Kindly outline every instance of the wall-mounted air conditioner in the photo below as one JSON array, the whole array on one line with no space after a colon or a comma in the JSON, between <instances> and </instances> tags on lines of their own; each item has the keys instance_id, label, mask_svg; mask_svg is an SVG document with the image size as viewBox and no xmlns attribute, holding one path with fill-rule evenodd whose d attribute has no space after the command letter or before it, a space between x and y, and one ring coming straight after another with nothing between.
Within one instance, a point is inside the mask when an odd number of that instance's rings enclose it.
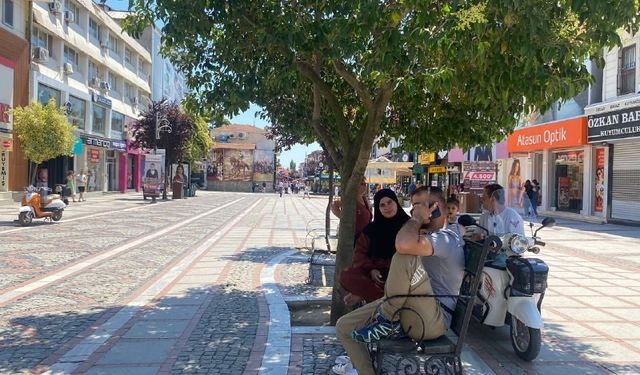
<instances>
[{"instance_id":1,"label":"wall-mounted air conditioner","mask_svg":"<svg viewBox=\"0 0 640 375\"><path fill-rule=\"evenodd\" d=\"M62 2L58 0L55 0L49 3L49 11L55 14L61 13L63 6Z\"/></svg>"},{"instance_id":2,"label":"wall-mounted air conditioner","mask_svg":"<svg viewBox=\"0 0 640 375\"><path fill-rule=\"evenodd\" d=\"M35 62L42 63L46 63L48 60L49 56L49 52L46 48L42 47L36 47L34 50L33 54L33 58Z\"/></svg>"},{"instance_id":3,"label":"wall-mounted air conditioner","mask_svg":"<svg viewBox=\"0 0 640 375\"><path fill-rule=\"evenodd\" d=\"M70 63L64 63L63 66L63 72L68 75L73 74L73 65Z\"/></svg>"},{"instance_id":4,"label":"wall-mounted air conditioner","mask_svg":"<svg viewBox=\"0 0 640 375\"><path fill-rule=\"evenodd\" d=\"M74 23L75 21L75 14L72 12L67 10L65 11L64 12L64 21L68 23Z\"/></svg>"}]
</instances>

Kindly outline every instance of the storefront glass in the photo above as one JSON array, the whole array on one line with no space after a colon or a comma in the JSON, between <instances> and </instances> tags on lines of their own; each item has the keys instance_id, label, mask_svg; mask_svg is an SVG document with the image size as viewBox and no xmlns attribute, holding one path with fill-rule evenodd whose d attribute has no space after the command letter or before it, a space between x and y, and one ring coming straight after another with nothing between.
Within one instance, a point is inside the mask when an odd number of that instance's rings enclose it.
<instances>
[{"instance_id":1,"label":"storefront glass","mask_svg":"<svg viewBox=\"0 0 640 375\"><path fill-rule=\"evenodd\" d=\"M93 107L93 125L92 132L97 133L104 134L106 127L106 108L98 105L97 106L94 102Z\"/></svg>"},{"instance_id":2,"label":"storefront glass","mask_svg":"<svg viewBox=\"0 0 640 375\"><path fill-rule=\"evenodd\" d=\"M71 124L75 126L79 129L84 129L85 127L86 105L86 101L83 100L70 95L69 98L70 107L70 111L68 115L68 118Z\"/></svg>"},{"instance_id":3,"label":"storefront glass","mask_svg":"<svg viewBox=\"0 0 640 375\"><path fill-rule=\"evenodd\" d=\"M89 192L96 191L102 191L103 189L104 183L103 179L104 175L104 150L90 147L87 147L86 153L87 153L86 157L88 168L87 167L88 177L88 181L87 183Z\"/></svg>"},{"instance_id":4,"label":"storefront glass","mask_svg":"<svg viewBox=\"0 0 640 375\"><path fill-rule=\"evenodd\" d=\"M555 163L554 192L556 210L579 213L583 207L583 189L584 155L584 151L570 151L566 152L560 152L554 153Z\"/></svg>"},{"instance_id":5,"label":"storefront glass","mask_svg":"<svg viewBox=\"0 0 640 375\"><path fill-rule=\"evenodd\" d=\"M54 99L57 106L61 105L61 92L58 90L52 88L43 84L39 83L38 86L38 102L44 105L48 104L50 99Z\"/></svg>"}]
</instances>

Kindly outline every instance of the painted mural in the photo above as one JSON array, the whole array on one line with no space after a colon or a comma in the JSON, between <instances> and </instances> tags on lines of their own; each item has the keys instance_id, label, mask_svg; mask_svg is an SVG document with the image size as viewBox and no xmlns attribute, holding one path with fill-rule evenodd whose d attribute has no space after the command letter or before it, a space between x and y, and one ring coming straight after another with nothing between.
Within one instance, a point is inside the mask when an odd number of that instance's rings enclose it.
<instances>
[{"instance_id":1,"label":"painted mural","mask_svg":"<svg viewBox=\"0 0 640 375\"><path fill-rule=\"evenodd\" d=\"M252 150L246 150L226 149L224 152L224 166L223 181L251 181L252 178L253 162Z\"/></svg>"},{"instance_id":2,"label":"painted mural","mask_svg":"<svg viewBox=\"0 0 640 375\"><path fill-rule=\"evenodd\" d=\"M273 180L273 171L274 173L273 164L273 157L274 155L272 150L254 150L254 169L253 180L257 182L260 181L269 182Z\"/></svg>"},{"instance_id":3,"label":"painted mural","mask_svg":"<svg viewBox=\"0 0 640 375\"><path fill-rule=\"evenodd\" d=\"M224 173L224 166L223 157L224 155L223 150L212 150L209 154L207 160L207 180L216 181L222 181Z\"/></svg>"}]
</instances>

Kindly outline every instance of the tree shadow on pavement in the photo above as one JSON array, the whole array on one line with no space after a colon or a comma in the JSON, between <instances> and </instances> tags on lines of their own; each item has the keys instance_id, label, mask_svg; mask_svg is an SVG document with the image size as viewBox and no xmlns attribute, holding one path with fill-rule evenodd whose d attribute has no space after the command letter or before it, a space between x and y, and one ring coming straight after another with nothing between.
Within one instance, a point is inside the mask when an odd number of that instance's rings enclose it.
<instances>
[{"instance_id":1,"label":"tree shadow on pavement","mask_svg":"<svg viewBox=\"0 0 640 375\"><path fill-rule=\"evenodd\" d=\"M101 347L97 356L83 361L78 369L84 372L91 362L100 368L108 370L104 365L130 365L134 367L159 368L167 358L173 358L172 373L180 374L205 373L241 373L245 368L255 370L261 364L249 361L259 329L260 309L258 302L259 293L244 286L227 284L208 288L186 288L183 293L164 296L145 308L137 309L135 316L122 325L116 325L119 329L111 334L111 340ZM3 311L0 321L0 374L11 374L44 371L83 339L93 334L103 334L102 328L114 323L113 316L136 307L117 305L108 307L55 313L39 313L31 311L21 314Z\"/></svg>"},{"instance_id":2,"label":"tree shadow on pavement","mask_svg":"<svg viewBox=\"0 0 640 375\"><path fill-rule=\"evenodd\" d=\"M640 373L640 363L629 365L620 365L613 360L607 362L607 357L613 353L598 345L599 341L606 345L604 340L577 339L568 334L561 324L546 322L542 335L542 347L538 358L531 362L526 362L517 357L511 345L509 326L493 329L473 321L469 330L468 343L496 373L521 374L607 374L619 371L629 371L633 373ZM631 362L637 359L630 356L627 361Z\"/></svg>"}]
</instances>

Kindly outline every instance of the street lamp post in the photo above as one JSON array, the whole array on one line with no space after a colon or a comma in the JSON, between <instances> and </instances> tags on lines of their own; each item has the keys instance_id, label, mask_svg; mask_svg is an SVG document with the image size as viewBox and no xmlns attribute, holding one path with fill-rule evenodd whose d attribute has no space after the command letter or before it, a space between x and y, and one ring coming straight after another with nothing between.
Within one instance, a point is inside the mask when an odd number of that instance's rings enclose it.
<instances>
[{"instance_id":1,"label":"street lamp post","mask_svg":"<svg viewBox=\"0 0 640 375\"><path fill-rule=\"evenodd\" d=\"M154 155L157 151L157 144L160 139L160 133L163 132L172 133L172 128L170 122L164 117L160 117L159 111L156 111L155 118L155 139L156 141L154 145ZM167 200L167 185L168 187L167 179L168 175L167 166L167 156L165 152L165 164L164 179L163 200Z\"/></svg>"}]
</instances>

